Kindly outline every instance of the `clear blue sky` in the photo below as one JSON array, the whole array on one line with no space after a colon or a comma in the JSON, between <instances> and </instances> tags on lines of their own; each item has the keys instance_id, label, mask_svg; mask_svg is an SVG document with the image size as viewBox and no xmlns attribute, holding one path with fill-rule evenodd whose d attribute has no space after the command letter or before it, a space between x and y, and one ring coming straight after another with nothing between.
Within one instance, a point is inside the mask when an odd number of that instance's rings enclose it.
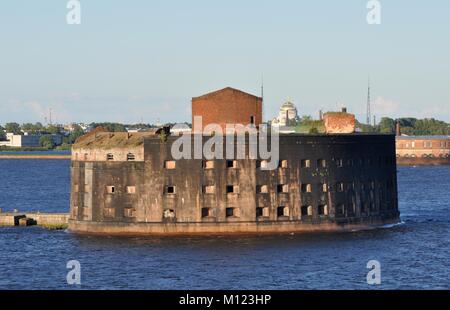
<instances>
[{"instance_id":1,"label":"clear blue sky","mask_svg":"<svg viewBox=\"0 0 450 310\"><path fill-rule=\"evenodd\" d=\"M284 100L289 96L296 104L301 114L317 115L319 109L334 110L343 104L364 121L368 74L371 78L374 113L379 117L387 115L392 116L433 117L450 122L450 2L445 0L382 0L382 25L366 24L367 0L324 0L306 1L230 0L224 1L202 0L129 0L108 0L82 1L82 25L66 25L67 0L16 0L0 2L0 124L10 121L25 122L42 121L50 106L58 122L118 121L123 122L190 121L190 98L228 86L259 94L262 74L265 86L265 118L273 117Z\"/></svg>"}]
</instances>

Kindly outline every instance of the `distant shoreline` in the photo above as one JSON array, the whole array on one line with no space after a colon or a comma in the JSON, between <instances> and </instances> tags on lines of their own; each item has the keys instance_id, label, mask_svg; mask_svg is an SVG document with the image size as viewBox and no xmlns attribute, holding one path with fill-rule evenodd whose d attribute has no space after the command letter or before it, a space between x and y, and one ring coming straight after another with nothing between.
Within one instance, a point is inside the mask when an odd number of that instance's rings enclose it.
<instances>
[{"instance_id":1,"label":"distant shoreline","mask_svg":"<svg viewBox=\"0 0 450 310\"><path fill-rule=\"evenodd\" d=\"M71 159L71 155L55 155L51 154L47 155L43 154L41 155L31 154L27 155L21 154L8 154L6 155L0 154L0 160L3 159L32 159L53 160L69 160Z\"/></svg>"}]
</instances>

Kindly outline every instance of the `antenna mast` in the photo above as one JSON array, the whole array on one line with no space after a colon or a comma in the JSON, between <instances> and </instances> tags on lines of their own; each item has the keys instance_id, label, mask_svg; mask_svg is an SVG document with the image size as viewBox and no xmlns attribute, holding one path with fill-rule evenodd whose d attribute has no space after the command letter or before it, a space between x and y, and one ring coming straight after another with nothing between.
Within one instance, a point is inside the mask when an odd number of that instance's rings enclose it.
<instances>
[{"instance_id":1,"label":"antenna mast","mask_svg":"<svg viewBox=\"0 0 450 310\"><path fill-rule=\"evenodd\" d=\"M371 115L371 91L370 78L369 76L368 83L368 89L367 106L367 125L370 125L371 123L372 116Z\"/></svg>"},{"instance_id":2,"label":"antenna mast","mask_svg":"<svg viewBox=\"0 0 450 310\"><path fill-rule=\"evenodd\" d=\"M261 79L261 90L262 106L262 123L264 123L264 77L262 74Z\"/></svg>"}]
</instances>

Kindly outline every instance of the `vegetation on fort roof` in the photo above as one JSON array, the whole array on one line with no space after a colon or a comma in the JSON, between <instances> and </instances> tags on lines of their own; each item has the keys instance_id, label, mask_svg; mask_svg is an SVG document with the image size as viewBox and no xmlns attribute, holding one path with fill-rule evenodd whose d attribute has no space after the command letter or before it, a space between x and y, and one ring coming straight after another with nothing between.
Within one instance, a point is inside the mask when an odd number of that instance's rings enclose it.
<instances>
[{"instance_id":1,"label":"vegetation on fort roof","mask_svg":"<svg viewBox=\"0 0 450 310\"><path fill-rule=\"evenodd\" d=\"M98 148L109 149L112 147L116 148L127 147L136 147L142 145L144 141L144 136L153 136L153 133L146 132L138 133L128 133L118 132L114 133L106 132L102 132L92 133L92 132L77 140L74 147L81 148Z\"/></svg>"},{"instance_id":2,"label":"vegetation on fort roof","mask_svg":"<svg viewBox=\"0 0 450 310\"><path fill-rule=\"evenodd\" d=\"M168 134L163 130L162 130L159 136L160 136L160 140L162 143L166 143L168 139Z\"/></svg>"},{"instance_id":3,"label":"vegetation on fort roof","mask_svg":"<svg viewBox=\"0 0 450 310\"><path fill-rule=\"evenodd\" d=\"M116 123L105 122L103 123L93 123L91 124L92 128L102 127L106 129L109 132L127 132L127 130L124 124Z\"/></svg>"},{"instance_id":4,"label":"vegetation on fort roof","mask_svg":"<svg viewBox=\"0 0 450 310\"><path fill-rule=\"evenodd\" d=\"M305 133L303 134L312 133L310 134L324 133L325 131L324 122L321 120L313 120L311 116L302 116L298 121L293 124L297 133Z\"/></svg>"}]
</instances>

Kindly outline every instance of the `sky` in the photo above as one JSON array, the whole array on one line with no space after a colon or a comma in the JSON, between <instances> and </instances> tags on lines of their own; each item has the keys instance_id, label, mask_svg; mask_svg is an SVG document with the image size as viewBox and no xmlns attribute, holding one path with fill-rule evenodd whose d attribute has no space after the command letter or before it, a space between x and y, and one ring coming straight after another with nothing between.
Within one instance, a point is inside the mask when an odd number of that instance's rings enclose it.
<instances>
[{"instance_id":1,"label":"sky","mask_svg":"<svg viewBox=\"0 0 450 310\"><path fill-rule=\"evenodd\" d=\"M66 23L67 0L13 1L1 0L0 8L0 125L9 122L44 122L52 108L52 122L112 122L135 123L182 122L191 120L191 98L229 86L258 95L264 79L265 120L275 117L281 104L288 98L296 104L300 115L318 116L318 110L333 111L345 106L361 121L365 120L368 77L371 81L372 111L376 117L432 117L450 122L450 0L381 0L381 25L369 25L366 21L368 0L316 0L312 1L291 0L188 0L109 0L81 1L81 25L70 25Z\"/></svg>"}]
</instances>

